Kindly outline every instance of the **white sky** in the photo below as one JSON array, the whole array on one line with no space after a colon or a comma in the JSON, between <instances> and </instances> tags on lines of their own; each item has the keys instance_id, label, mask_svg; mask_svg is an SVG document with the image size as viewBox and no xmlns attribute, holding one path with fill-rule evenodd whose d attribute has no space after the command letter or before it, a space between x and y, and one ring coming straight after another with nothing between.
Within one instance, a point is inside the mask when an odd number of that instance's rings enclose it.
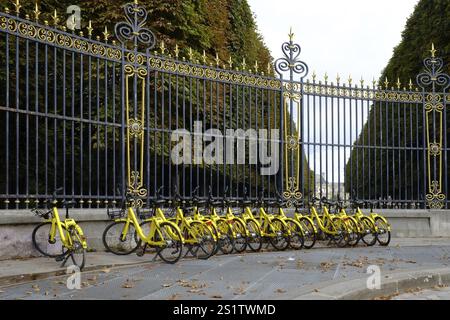
<instances>
[{"instance_id":1,"label":"white sky","mask_svg":"<svg viewBox=\"0 0 450 320\"><path fill-rule=\"evenodd\" d=\"M350 73L354 80L359 80L362 75L366 82L371 82L373 78L378 79L380 74L392 55L393 49L399 42L407 19L412 13L419 0L276 0L247 0L256 16L258 27L275 60L282 56L281 49L282 43L288 40L289 27L293 27L294 39L302 48L301 59L309 65L311 75L315 70L319 79L323 79L323 75L327 72L333 82L338 72L342 79L347 79Z\"/></svg>"}]
</instances>

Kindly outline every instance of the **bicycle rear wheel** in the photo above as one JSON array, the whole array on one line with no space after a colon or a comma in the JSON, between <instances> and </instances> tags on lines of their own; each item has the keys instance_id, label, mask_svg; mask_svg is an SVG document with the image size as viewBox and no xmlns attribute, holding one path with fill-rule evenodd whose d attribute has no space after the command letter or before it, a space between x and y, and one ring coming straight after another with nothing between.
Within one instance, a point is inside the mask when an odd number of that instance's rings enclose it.
<instances>
[{"instance_id":1,"label":"bicycle rear wheel","mask_svg":"<svg viewBox=\"0 0 450 320\"><path fill-rule=\"evenodd\" d=\"M299 222L302 228L304 236L304 247L305 249L309 249L313 248L316 242L316 234L315 229L313 225L310 220L305 217L300 217Z\"/></svg>"},{"instance_id":2,"label":"bicycle rear wheel","mask_svg":"<svg viewBox=\"0 0 450 320\"><path fill-rule=\"evenodd\" d=\"M345 224L347 228L347 233L349 238L348 245L353 247L357 245L360 239L360 235L358 225L352 218L348 217L345 220Z\"/></svg>"},{"instance_id":3,"label":"bicycle rear wheel","mask_svg":"<svg viewBox=\"0 0 450 320\"><path fill-rule=\"evenodd\" d=\"M160 241L165 242L165 245L157 248L157 253L160 258L165 262L171 264L178 262L181 257L183 251L182 238L181 231L172 224L168 222L162 222L156 232L154 240L158 242Z\"/></svg>"},{"instance_id":4,"label":"bicycle rear wheel","mask_svg":"<svg viewBox=\"0 0 450 320\"><path fill-rule=\"evenodd\" d=\"M35 249L43 255L48 257L55 258L66 255L68 249L63 246L60 235L57 230L53 241L50 241L50 234L52 223L48 221L38 225L32 232L32 242ZM64 225L62 225L63 231L66 232L66 229Z\"/></svg>"},{"instance_id":5,"label":"bicycle rear wheel","mask_svg":"<svg viewBox=\"0 0 450 320\"><path fill-rule=\"evenodd\" d=\"M139 246L141 242L139 238L135 236L136 232L134 224L130 222L129 224L127 233L123 236L123 232L125 228L127 223L124 221L113 221L104 231L102 237L103 244L108 252L110 252L116 255L128 255L136 251Z\"/></svg>"}]
</instances>

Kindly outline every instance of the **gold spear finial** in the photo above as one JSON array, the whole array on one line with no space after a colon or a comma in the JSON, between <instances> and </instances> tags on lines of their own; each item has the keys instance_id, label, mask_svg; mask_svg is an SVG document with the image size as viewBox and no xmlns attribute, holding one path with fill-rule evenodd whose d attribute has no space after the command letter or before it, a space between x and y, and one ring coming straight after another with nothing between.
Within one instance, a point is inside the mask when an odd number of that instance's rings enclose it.
<instances>
[{"instance_id":1,"label":"gold spear finial","mask_svg":"<svg viewBox=\"0 0 450 320\"><path fill-rule=\"evenodd\" d=\"M165 46L165 42L163 41L161 41L160 48L161 54L165 55L164 54L166 50Z\"/></svg>"},{"instance_id":2,"label":"gold spear finial","mask_svg":"<svg viewBox=\"0 0 450 320\"><path fill-rule=\"evenodd\" d=\"M136 5L140 4L138 2L138 0L134 0L134 4Z\"/></svg>"},{"instance_id":3,"label":"gold spear finial","mask_svg":"<svg viewBox=\"0 0 450 320\"><path fill-rule=\"evenodd\" d=\"M205 50L203 50L202 59L203 64L206 65L206 54Z\"/></svg>"},{"instance_id":4,"label":"gold spear finial","mask_svg":"<svg viewBox=\"0 0 450 320\"><path fill-rule=\"evenodd\" d=\"M16 0L15 4L14 5L16 9L16 14L19 15L21 7L22 7L20 3L20 0Z\"/></svg>"},{"instance_id":5,"label":"gold spear finial","mask_svg":"<svg viewBox=\"0 0 450 320\"><path fill-rule=\"evenodd\" d=\"M180 58L179 57L179 53L180 51L178 45L179 44L176 44L174 52L175 54L176 59Z\"/></svg>"},{"instance_id":6,"label":"gold spear finial","mask_svg":"<svg viewBox=\"0 0 450 320\"><path fill-rule=\"evenodd\" d=\"M336 80L338 84L340 83L340 79L341 79L339 74L338 72L336 79Z\"/></svg>"},{"instance_id":7,"label":"gold spear finial","mask_svg":"<svg viewBox=\"0 0 450 320\"><path fill-rule=\"evenodd\" d=\"M328 82L329 77L327 73L325 73L324 78L325 82Z\"/></svg>"},{"instance_id":8,"label":"gold spear finial","mask_svg":"<svg viewBox=\"0 0 450 320\"><path fill-rule=\"evenodd\" d=\"M398 76L397 83L396 84L398 89L400 90L401 86L400 78Z\"/></svg>"},{"instance_id":9,"label":"gold spear finial","mask_svg":"<svg viewBox=\"0 0 450 320\"><path fill-rule=\"evenodd\" d=\"M245 71L246 69L246 65L247 67L246 62L245 57L244 59L243 57L242 66L242 70Z\"/></svg>"},{"instance_id":10,"label":"gold spear finial","mask_svg":"<svg viewBox=\"0 0 450 320\"><path fill-rule=\"evenodd\" d=\"M315 71L313 71L312 76L312 80L315 81L317 76Z\"/></svg>"},{"instance_id":11,"label":"gold spear finial","mask_svg":"<svg viewBox=\"0 0 450 320\"><path fill-rule=\"evenodd\" d=\"M107 26L105 26L105 29L103 33L104 37L104 40L107 41L109 40L110 33L108 31Z\"/></svg>"},{"instance_id":12,"label":"gold spear finial","mask_svg":"<svg viewBox=\"0 0 450 320\"><path fill-rule=\"evenodd\" d=\"M351 85L353 80L351 76L352 75L349 75L348 82L351 87Z\"/></svg>"},{"instance_id":13,"label":"gold spear finial","mask_svg":"<svg viewBox=\"0 0 450 320\"><path fill-rule=\"evenodd\" d=\"M434 43L432 43L431 49L430 51L433 59L434 58L435 58L437 50L435 48Z\"/></svg>"},{"instance_id":14,"label":"gold spear finial","mask_svg":"<svg viewBox=\"0 0 450 320\"><path fill-rule=\"evenodd\" d=\"M233 65L233 62L231 56L230 57L228 63L230 69L232 69Z\"/></svg>"},{"instance_id":15,"label":"gold spear finial","mask_svg":"<svg viewBox=\"0 0 450 320\"><path fill-rule=\"evenodd\" d=\"M272 66L270 62L268 62L267 67L267 75L270 75L272 70Z\"/></svg>"},{"instance_id":16,"label":"gold spear finial","mask_svg":"<svg viewBox=\"0 0 450 320\"><path fill-rule=\"evenodd\" d=\"M220 62L219 55L216 51L215 61L217 69L218 67L219 69Z\"/></svg>"},{"instance_id":17,"label":"gold spear finial","mask_svg":"<svg viewBox=\"0 0 450 320\"><path fill-rule=\"evenodd\" d=\"M413 83L411 78L409 81L409 88L411 92L413 88Z\"/></svg>"},{"instance_id":18,"label":"gold spear finial","mask_svg":"<svg viewBox=\"0 0 450 320\"><path fill-rule=\"evenodd\" d=\"M87 29L88 31L88 36L91 37L92 35L93 29L92 25L92 21L90 19L88 25Z\"/></svg>"},{"instance_id":19,"label":"gold spear finial","mask_svg":"<svg viewBox=\"0 0 450 320\"><path fill-rule=\"evenodd\" d=\"M361 77L360 81L361 87L361 88L364 87L364 80L362 76Z\"/></svg>"},{"instance_id":20,"label":"gold spear finial","mask_svg":"<svg viewBox=\"0 0 450 320\"><path fill-rule=\"evenodd\" d=\"M57 26L60 20L58 17L56 8L54 11L53 17L52 15L53 21L55 26Z\"/></svg>"},{"instance_id":21,"label":"gold spear finial","mask_svg":"<svg viewBox=\"0 0 450 320\"><path fill-rule=\"evenodd\" d=\"M35 5L35 9L34 12L36 22L38 20L41 13L39 9L38 3L36 1Z\"/></svg>"},{"instance_id":22,"label":"gold spear finial","mask_svg":"<svg viewBox=\"0 0 450 320\"><path fill-rule=\"evenodd\" d=\"M386 77L385 80L384 85L385 83L385 88L388 89L389 84L388 77Z\"/></svg>"},{"instance_id":23,"label":"gold spear finial","mask_svg":"<svg viewBox=\"0 0 450 320\"><path fill-rule=\"evenodd\" d=\"M255 73L258 73L259 66L258 65L258 61L255 61L255 63L254 67Z\"/></svg>"},{"instance_id":24,"label":"gold spear finial","mask_svg":"<svg viewBox=\"0 0 450 320\"><path fill-rule=\"evenodd\" d=\"M292 30L292 27L290 27L290 31L288 36L289 36L290 43L291 42L293 42L294 36L294 34Z\"/></svg>"},{"instance_id":25,"label":"gold spear finial","mask_svg":"<svg viewBox=\"0 0 450 320\"><path fill-rule=\"evenodd\" d=\"M193 57L193 51L191 47L189 49L188 57L189 55L189 59L192 63Z\"/></svg>"}]
</instances>

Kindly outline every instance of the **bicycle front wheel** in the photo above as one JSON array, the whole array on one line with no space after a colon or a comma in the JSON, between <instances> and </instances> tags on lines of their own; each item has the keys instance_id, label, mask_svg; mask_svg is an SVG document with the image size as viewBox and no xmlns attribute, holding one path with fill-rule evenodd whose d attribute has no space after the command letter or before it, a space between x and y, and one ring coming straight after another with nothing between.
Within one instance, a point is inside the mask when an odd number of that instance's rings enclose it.
<instances>
[{"instance_id":1,"label":"bicycle front wheel","mask_svg":"<svg viewBox=\"0 0 450 320\"><path fill-rule=\"evenodd\" d=\"M376 216L375 220L375 224L378 230L377 237L378 243L382 246L388 246L390 242L391 238L391 233L389 230L389 225L381 218Z\"/></svg>"},{"instance_id":2,"label":"bicycle front wheel","mask_svg":"<svg viewBox=\"0 0 450 320\"><path fill-rule=\"evenodd\" d=\"M140 243L140 239L135 236L136 231L133 223L128 223L128 230L126 230L127 226L127 222L123 221L117 221L119 222L114 222L107 226L102 236L103 244L108 252L110 252L116 255L128 255L136 251Z\"/></svg>"},{"instance_id":3,"label":"bicycle front wheel","mask_svg":"<svg viewBox=\"0 0 450 320\"><path fill-rule=\"evenodd\" d=\"M246 227L249 233L247 244L251 251L256 252L260 251L262 247L262 242L261 229L258 223L254 220L251 219L246 221Z\"/></svg>"},{"instance_id":4,"label":"bicycle front wheel","mask_svg":"<svg viewBox=\"0 0 450 320\"><path fill-rule=\"evenodd\" d=\"M375 225L373 221L367 217L362 217L360 223L362 235L361 238L362 242L368 246L374 246L376 243L377 239Z\"/></svg>"},{"instance_id":5,"label":"bicycle front wheel","mask_svg":"<svg viewBox=\"0 0 450 320\"><path fill-rule=\"evenodd\" d=\"M180 231L176 226L171 223L167 222L162 222L159 227L155 235L155 241L158 242L162 241L166 244L157 249L158 256L166 263L173 264L177 262L181 257L183 249L182 240L182 235Z\"/></svg>"},{"instance_id":6,"label":"bicycle front wheel","mask_svg":"<svg viewBox=\"0 0 450 320\"><path fill-rule=\"evenodd\" d=\"M303 231L304 237L304 247L305 249L309 249L313 248L316 242L316 234L314 226L310 220L305 217L300 217L299 222Z\"/></svg>"},{"instance_id":7,"label":"bicycle front wheel","mask_svg":"<svg viewBox=\"0 0 450 320\"><path fill-rule=\"evenodd\" d=\"M69 237L70 235L72 246L72 248L70 253L73 263L81 270L84 268L85 264L85 258L86 250L83 246L84 237L81 233L81 232L77 227L73 226L70 226L68 231L67 233Z\"/></svg>"},{"instance_id":8,"label":"bicycle front wheel","mask_svg":"<svg viewBox=\"0 0 450 320\"><path fill-rule=\"evenodd\" d=\"M58 231L56 231L55 236L53 240L50 239L50 235L52 224L50 221L39 224L33 231L32 234L32 242L35 249L43 255L49 257L54 258L66 255L67 249L62 243L60 235ZM66 234L66 229L64 225L62 225L63 230Z\"/></svg>"},{"instance_id":9,"label":"bicycle front wheel","mask_svg":"<svg viewBox=\"0 0 450 320\"><path fill-rule=\"evenodd\" d=\"M189 232L192 238L196 239L196 243L192 246L191 251L196 258L205 260L210 258L216 251L217 242L215 241L214 236L211 230L207 225L199 221L195 221L191 223Z\"/></svg>"},{"instance_id":10,"label":"bicycle front wheel","mask_svg":"<svg viewBox=\"0 0 450 320\"><path fill-rule=\"evenodd\" d=\"M289 242L290 247L295 250L300 250L303 246L304 242L304 238L302 229L299 223L296 221L292 219L286 219L285 222L290 235Z\"/></svg>"},{"instance_id":11,"label":"bicycle front wheel","mask_svg":"<svg viewBox=\"0 0 450 320\"><path fill-rule=\"evenodd\" d=\"M270 231L269 240L272 246L276 249L280 251L283 251L287 249L290 243L290 238L288 235L288 230L286 224L281 220L277 218L274 218L270 223Z\"/></svg>"},{"instance_id":12,"label":"bicycle front wheel","mask_svg":"<svg viewBox=\"0 0 450 320\"><path fill-rule=\"evenodd\" d=\"M237 219L233 219L232 224L232 226L235 238L234 239L234 248L236 252L241 253L245 251L247 247L247 230L245 225L241 220Z\"/></svg>"}]
</instances>

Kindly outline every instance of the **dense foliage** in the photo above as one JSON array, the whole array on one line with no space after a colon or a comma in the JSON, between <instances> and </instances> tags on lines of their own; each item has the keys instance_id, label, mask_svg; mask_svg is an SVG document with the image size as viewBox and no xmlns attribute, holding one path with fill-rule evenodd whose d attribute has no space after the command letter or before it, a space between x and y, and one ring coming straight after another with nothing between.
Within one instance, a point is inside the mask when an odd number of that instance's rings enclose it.
<instances>
[{"instance_id":1,"label":"dense foliage","mask_svg":"<svg viewBox=\"0 0 450 320\"><path fill-rule=\"evenodd\" d=\"M379 151L357 148L353 149L351 156L346 168L346 184L347 192L352 192L354 188L358 197L367 199L390 198L401 200L424 200L424 172L426 168L424 164L425 158L423 153L426 130L424 129L423 112L423 105L375 103L372 107L367 122L355 144L360 145L381 147ZM424 70L423 59L430 56L431 45L433 42L437 50L436 56L443 58L445 66L443 71L450 74L450 0L420 0L409 19L403 32L401 42L394 50L393 55L383 72L380 81L383 87L386 77L389 81L388 87L397 89L396 83L399 78L403 86L409 90L408 85L411 78L414 85L413 91L417 87L416 76ZM365 182L357 187L350 183L358 178L361 181L371 181L371 193ZM447 142L450 138L450 117L447 111ZM407 147L409 151L391 151L390 148ZM387 190L387 181L392 185Z\"/></svg>"}]
</instances>

